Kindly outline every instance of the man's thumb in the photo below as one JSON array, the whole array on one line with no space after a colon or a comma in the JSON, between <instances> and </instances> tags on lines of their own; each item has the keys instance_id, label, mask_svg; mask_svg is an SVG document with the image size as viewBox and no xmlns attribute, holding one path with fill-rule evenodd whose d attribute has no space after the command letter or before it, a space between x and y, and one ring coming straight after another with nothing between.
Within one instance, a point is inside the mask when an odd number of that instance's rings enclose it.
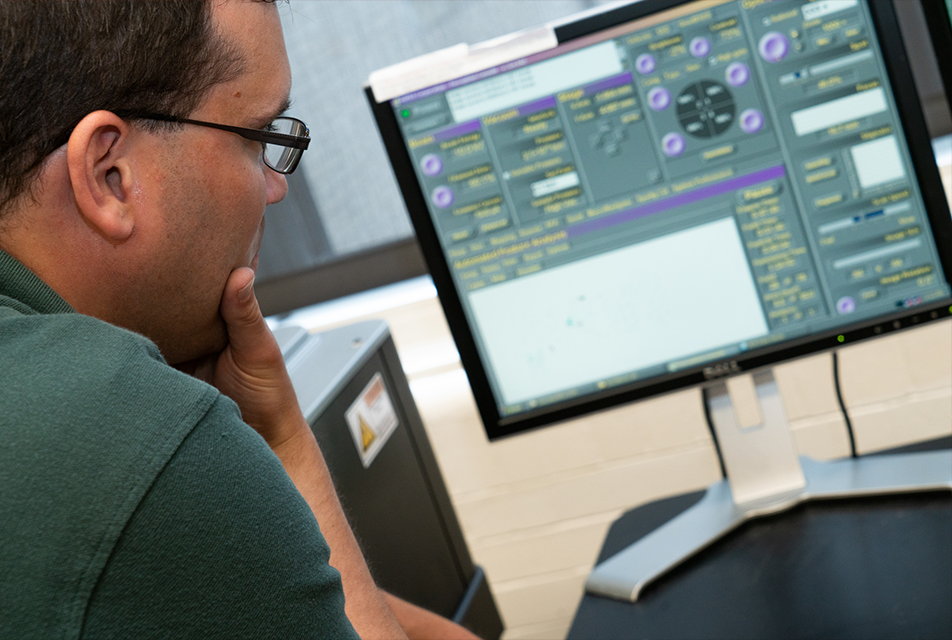
<instances>
[{"instance_id":1,"label":"man's thumb","mask_svg":"<svg viewBox=\"0 0 952 640\"><path fill-rule=\"evenodd\" d=\"M234 346L239 346L247 332L258 333L264 324L253 289L255 275L253 270L249 268L239 268L231 273L225 287L220 309L222 317L226 324L229 336L229 342Z\"/></svg>"}]
</instances>

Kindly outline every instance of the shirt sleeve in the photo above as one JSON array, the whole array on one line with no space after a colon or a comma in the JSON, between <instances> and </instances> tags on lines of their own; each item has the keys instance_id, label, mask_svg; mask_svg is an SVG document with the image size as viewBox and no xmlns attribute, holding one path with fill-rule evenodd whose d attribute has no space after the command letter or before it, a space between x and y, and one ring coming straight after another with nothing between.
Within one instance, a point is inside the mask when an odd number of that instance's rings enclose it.
<instances>
[{"instance_id":1,"label":"shirt sleeve","mask_svg":"<svg viewBox=\"0 0 952 640\"><path fill-rule=\"evenodd\" d=\"M236 406L221 397L186 439L156 479L124 529L91 596L83 625L82 638L276 638L358 638L344 612L344 598L339 573L328 564L330 552L310 509L262 438L238 419Z\"/></svg>"}]
</instances>

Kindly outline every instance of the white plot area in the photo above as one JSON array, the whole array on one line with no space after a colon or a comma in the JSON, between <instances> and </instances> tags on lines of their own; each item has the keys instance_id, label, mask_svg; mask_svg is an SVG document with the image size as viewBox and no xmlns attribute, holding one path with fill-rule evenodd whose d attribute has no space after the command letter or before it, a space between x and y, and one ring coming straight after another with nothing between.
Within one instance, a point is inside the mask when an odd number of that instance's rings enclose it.
<instances>
[{"instance_id":1,"label":"white plot area","mask_svg":"<svg viewBox=\"0 0 952 640\"><path fill-rule=\"evenodd\" d=\"M904 178L906 174L896 138L893 134L879 139L853 146L850 150L852 158L861 186L865 189Z\"/></svg>"},{"instance_id":2,"label":"white plot area","mask_svg":"<svg viewBox=\"0 0 952 640\"><path fill-rule=\"evenodd\" d=\"M879 87L827 102L792 113L791 117L795 132L799 136L805 135L860 118L876 114L887 110L888 106L886 102L884 90Z\"/></svg>"},{"instance_id":3,"label":"white plot area","mask_svg":"<svg viewBox=\"0 0 952 640\"><path fill-rule=\"evenodd\" d=\"M476 291L469 299L505 404L513 404L767 334L768 330L734 219L726 218Z\"/></svg>"}]
</instances>

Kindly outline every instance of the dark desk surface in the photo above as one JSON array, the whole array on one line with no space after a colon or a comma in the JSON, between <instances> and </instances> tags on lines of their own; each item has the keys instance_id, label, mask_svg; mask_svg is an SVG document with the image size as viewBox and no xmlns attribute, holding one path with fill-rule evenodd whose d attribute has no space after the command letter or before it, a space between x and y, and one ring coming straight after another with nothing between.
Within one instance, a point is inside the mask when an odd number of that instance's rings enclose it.
<instances>
[{"instance_id":1,"label":"dark desk surface","mask_svg":"<svg viewBox=\"0 0 952 640\"><path fill-rule=\"evenodd\" d=\"M635 604L588 595L581 600L568 639L687 638L830 638L845 639L952 638L952 492L944 492L806 503L784 513L749 522L645 588ZM598 561L604 560L700 500L702 491L650 503L624 514L610 529Z\"/></svg>"}]
</instances>

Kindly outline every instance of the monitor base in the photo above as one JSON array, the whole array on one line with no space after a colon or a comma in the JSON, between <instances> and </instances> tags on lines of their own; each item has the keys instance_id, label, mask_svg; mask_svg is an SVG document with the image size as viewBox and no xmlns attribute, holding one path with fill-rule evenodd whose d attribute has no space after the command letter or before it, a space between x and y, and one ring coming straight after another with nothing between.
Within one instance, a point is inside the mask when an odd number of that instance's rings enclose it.
<instances>
[{"instance_id":1,"label":"monitor base","mask_svg":"<svg viewBox=\"0 0 952 640\"><path fill-rule=\"evenodd\" d=\"M893 454L819 462L796 454L786 417L772 373L768 370L734 381L717 383L709 392L708 399L712 421L722 452L729 479L711 485L700 502L614 556L595 567L585 583L587 593L634 602L646 585L716 541L747 520L784 511L809 500L882 495L952 489L952 451Z\"/></svg>"},{"instance_id":2,"label":"monitor base","mask_svg":"<svg viewBox=\"0 0 952 640\"><path fill-rule=\"evenodd\" d=\"M592 594L635 602L646 585L719 539L747 520L787 510L799 504L812 500L942 490L952 490L952 450L930 452L887 455L823 462L802 457L801 462L807 483L803 489L784 496L738 505L733 502L729 483L725 480L710 486L700 502L624 550L595 567L586 582L586 591Z\"/></svg>"}]
</instances>

